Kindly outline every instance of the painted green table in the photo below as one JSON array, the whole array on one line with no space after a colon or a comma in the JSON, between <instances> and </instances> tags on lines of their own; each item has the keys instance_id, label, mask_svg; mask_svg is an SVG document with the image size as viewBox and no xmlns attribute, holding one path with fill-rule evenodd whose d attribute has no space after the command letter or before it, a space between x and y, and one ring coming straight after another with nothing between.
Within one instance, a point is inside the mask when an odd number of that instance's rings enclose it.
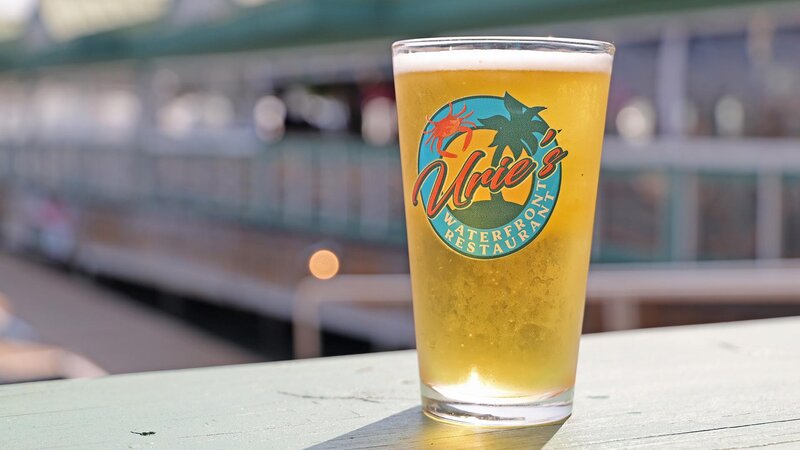
<instances>
[{"instance_id":1,"label":"painted green table","mask_svg":"<svg viewBox=\"0 0 800 450\"><path fill-rule=\"evenodd\" d=\"M739 323L624 332L585 336L582 346L575 414L562 425L506 430L465 428L436 423L423 418L419 412L415 354L410 351L358 356L116 376L97 379L47 382L0 387L0 449L38 448L276 448L535 448L546 444L548 448L744 448L770 446L800 449L800 319L776 319Z\"/></svg>"}]
</instances>

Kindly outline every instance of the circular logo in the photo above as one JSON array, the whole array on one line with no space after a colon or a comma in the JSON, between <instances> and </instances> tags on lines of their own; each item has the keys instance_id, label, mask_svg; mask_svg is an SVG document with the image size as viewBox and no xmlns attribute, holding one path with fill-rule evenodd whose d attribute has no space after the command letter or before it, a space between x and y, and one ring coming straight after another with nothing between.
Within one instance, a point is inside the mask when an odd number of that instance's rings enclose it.
<instances>
[{"instance_id":1,"label":"circular logo","mask_svg":"<svg viewBox=\"0 0 800 450\"><path fill-rule=\"evenodd\" d=\"M461 98L444 105L428 118L419 143L417 177L412 192L412 204L423 209L435 232L448 247L463 255L480 259L499 258L515 252L529 244L539 235L551 216L556 204L561 184L561 162L568 154L557 143L558 130L550 127L539 114L547 108L540 106L527 106L507 93L503 96L474 96Z\"/></svg>"}]
</instances>

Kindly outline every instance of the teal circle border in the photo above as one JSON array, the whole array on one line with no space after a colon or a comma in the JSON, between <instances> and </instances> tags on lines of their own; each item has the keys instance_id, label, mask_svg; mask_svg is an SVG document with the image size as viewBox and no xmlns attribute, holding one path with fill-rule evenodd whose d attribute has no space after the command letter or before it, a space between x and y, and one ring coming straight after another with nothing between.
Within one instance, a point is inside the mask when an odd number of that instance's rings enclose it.
<instances>
[{"instance_id":1,"label":"teal circle border","mask_svg":"<svg viewBox=\"0 0 800 450\"><path fill-rule=\"evenodd\" d=\"M500 258L513 254L525 247L535 240L548 223L553 213L560 193L562 178L562 165L560 161L554 172L544 180L538 178L534 171L531 189L523 209L516 217L504 225L491 229L480 229L464 224L453 215L448 205L434 218L427 218L433 230L445 245L461 255L480 260L488 260ZM503 228L521 219L527 222L524 216L535 194L537 182L545 182L549 192L554 192L554 198L549 203L542 199L542 204L550 209L535 233L528 229L530 237L523 243L518 243L515 248L498 255L482 255L477 252L480 242L476 241L476 252L471 252L460 249L445 238L445 233L450 227L445 221L446 213L450 213L454 220L468 228L481 232L503 231ZM451 103L454 112L460 111L466 103L468 111L470 107L475 113L469 120L478 124L473 130L489 128L481 125L479 116L484 118L496 115L509 116L504 105L503 97L482 95L459 98L442 106L430 117L430 121L435 122L445 117L449 112ZM428 136L424 133L430 131L434 125L428 122L422 130L418 150L417 173L421 172L427 165L441 158L436 151L433 140L427 147L424 142ZM537 170L542 167L542 158L550 150L558 146L556 138L549 145L540 149L533 155L531 149L526 148L526 152L537 163ZM427 205L434 182L432 178L428 178L421 186L420 195L423 210ZM442 141L442 148L447 148L451 142L464 133L460 131ZM539 142L543 133L533 132ZM535 118L549 126L540 115ZM469 241L465 238L465 248Z\"/></svg>"}]
</instances>

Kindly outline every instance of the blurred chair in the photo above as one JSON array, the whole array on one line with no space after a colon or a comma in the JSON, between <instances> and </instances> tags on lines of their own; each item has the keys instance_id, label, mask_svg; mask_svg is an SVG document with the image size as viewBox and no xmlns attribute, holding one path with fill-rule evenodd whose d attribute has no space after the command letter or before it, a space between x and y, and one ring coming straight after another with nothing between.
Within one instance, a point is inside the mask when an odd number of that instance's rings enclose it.
<instances>
[{"instance_id":1,"label":"blurred chair","mask_svg":"<svg viewBox=\"0 0 800 450\"><path fill-rule=\"evenodd\" d=\"M105 371L86 358L71 352L52 346L26 342L0 340L0 384L59 379L96 377L106 375Z\"/></svg>"},{"instance_id":2,"label":"blurred chair","mask_svg":"<svg viewBox=\"0 0 800 450\"><path fill-rule=\"evenodd\" d=\"M29 341L34 341L36 334L32 327L12 314L11 306L6 297L0 291L0 339L5 339Z\"/></svg>"},{"instance_id":3,"label":"blurred chair","mask_svg":"<svg viewBox=\"0 0 800 450\"><path fill-rule=\"evenodd\" d=\"M10 302L0 292L0 384L68 378L77 378L94 377L106 375L105 371L83 356L52 346L30 342L35 335L34 330L28 325L11 314Z\"/></svg>"}]
</instances>

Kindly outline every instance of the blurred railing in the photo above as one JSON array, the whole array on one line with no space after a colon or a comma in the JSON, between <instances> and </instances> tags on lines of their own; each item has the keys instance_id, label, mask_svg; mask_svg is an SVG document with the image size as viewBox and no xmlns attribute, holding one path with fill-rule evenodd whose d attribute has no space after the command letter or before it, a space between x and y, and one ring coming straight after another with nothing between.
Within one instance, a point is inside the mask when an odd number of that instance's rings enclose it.
<instances>
[{"instance_id":1,"label":"blurred railing","mask_svg":"<svg viewBox=\"0 0 800 450\"><path fill-rule=\"evenodd\" d=\"M750 261L650 264L594 264L589 274L586 292L587 306L600 308L600 322L604 331L640 328L648 325L641 309L648 305L710 305L722 307L733 305L775 305L800 306L799 260L772 260L756 264ZM390 307L404 306L409 310L412 296L409 274L386 275L343 275L331 280L319 280L309 277L299 284L295 292L292 311L294 350L296 359L322 356L322 329L330 330L364 339L383 349L414 347L412 318L393 312ZM382 310L383 314L363 317L371 311Z\"/></svg>"},{"instance_id":2,"label":"blurred railing","mask_svg":"<svg viewBox=\"0 0 800 450\"><path fill-rule=\"evenodd\" d=\"M793 140L761 139L703 139L681 140L661 140L638 146L612 140L607 141L604 155L596 232L596 258L606 261L680 261L734 259L774 259L800 256L800 142Z\"/></svg>"},{"instance_id":3,"label":"blurred railing","mask_svg":"<svg viewBox=\"0 0 800 450\"><path fill-rule=\"evenodd\" d=\"M392 244L405 242L399 158L396 148L374 148L351 140L294 138L248 152L200 152L184 148L174 148L170 151L138 151L134 148L99 148L83 145L52 144L48 145L0 146L0 176L14 186L49 191L80 202L110 202L128 207L155 207L189 212L300 232L310 232Z\"/></svg>"},{"instance_id":4,"label":"blurred railing","mask_svg":"<svg viewBox=\"0 0 800 450\"><path fill-rule=\"evenodd\" d=\"M402 244L405 238L399 157L397 147L370 147L358 139L319 135L288 138L274 144L258 144L254 138L230 151L215 145L165 143L150 139L141 147L100 147L77 142L10 144L0 145L0 177L14 186L53 192L84 204L111 201L118 205L183 211L269 227L388 244ZM769 259L800 256L800 143L793 140L736 140L702 139L657 141L636 145L611 138L606 143L597 213L594 257L596 261L676 261L730 259Z\"/></svg>"}]
</instances>

